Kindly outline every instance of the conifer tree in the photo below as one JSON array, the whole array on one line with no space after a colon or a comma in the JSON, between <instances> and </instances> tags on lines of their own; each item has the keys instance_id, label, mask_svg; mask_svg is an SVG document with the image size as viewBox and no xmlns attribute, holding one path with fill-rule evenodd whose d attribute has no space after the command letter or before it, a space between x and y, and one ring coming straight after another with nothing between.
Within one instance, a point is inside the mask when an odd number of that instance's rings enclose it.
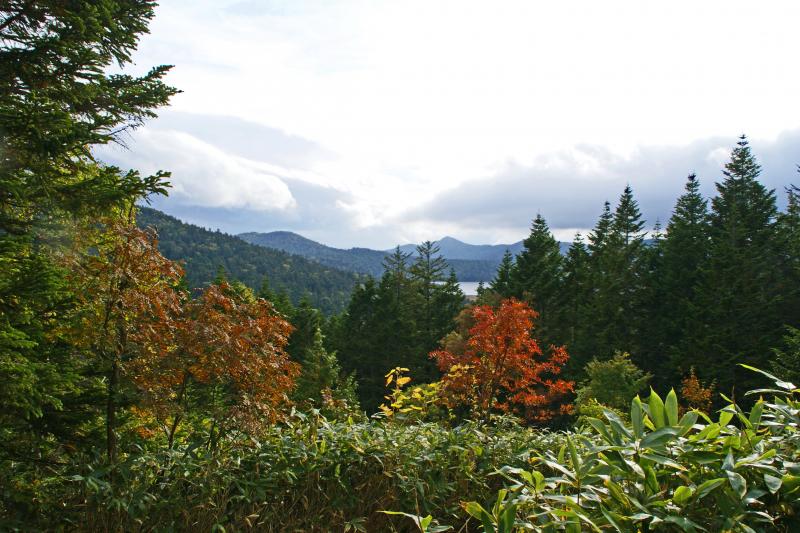
<instances>
[{"instance_id":1,"label":"conifer tree","mask_svg":"<svg viewBox=\"0 0 800 533\"><path fill-rule=\"evenodd\" d=\"M287 351L293 361L301 361L305 355L312 347L315 343L317 332L321 328L322 322L322 316L319 310L315 309L311 303L310 296L307 294L302 297L297 307L294 308L292 313L289 318L294 329L290 335L287 347Z\"/></svg>"},{"instance_id":2,"label":"conifer tree","mask_svg":"<svg viewBox=\"0 0 800 533\"><path fill-rule=\"evenodd\" d=\"M571 357L566 369L569 376L573 377L579 376L585 366L594 354L589 353L585 341L589 335L588 326L591 320L586 311L592 289L592 284L590 266L590 256L581 234L577 233L564 259L564 269L561 287L562 299L562 306L560 330L564 336L564 340Z\"/></svg>"},{"instance_id":3,"label":"conifer tree","mask_svg":"<svg viewBox=\"0 0 800 533\"><path fill-rule=\"evenodd\" d=\"M538 314L540 322L539 329L540 338L545 346L563 344L563 339L554 338L556 325L559 320L558 312L560 305L558 299L559 285L563 263L558 242L554 238L544 218L538 213L532 224L530 235L523 242L523 249L518 255L510 277L512 290L515 296L525 299Z\"/></svg>"},{"instance_id":4,"label":"conifer tree","mask_svg":"<svg viewBox=\"0 0 800 533\"><path fill-rule=\"evenodd\" d=\"M742 370L737 364L745 363L765 369L770 356L769 348L778 346L784 319L781 315L781 296L779 292L781 273L775 226L777 211L774 191L766 189L758 180L761 168L752 153L746 137L742 136L731 154L731 161L725 165L724 178L717 186L718 195L712 199L710 219L710 237L709 258L700 288L704 327L693 340L695 349L707 358L697 366L699 376L706 367L716 369L719 390L727 394L757 386L753 373Z\"/></svg>"},{"instance_id":5,"label":"conifer tree","mask_svg":"<svg viewBox=\"0 0 800 533\"><path fill-rule=\"evenodd\" d=\"M783 273L783 280L781 284L780 292L784 295L783 315L786 319L787 325L796 327L800 325L800 188L792 185L786 188L787 200L787 207L785 212L780 214L778 218L778 227L780 242L781 262Z\"/></svg>"},{"instance_id":6,"label":"conifer tree","mask_svg":"<svg viewBox=\"0 0 800 533\"><path fill-rule=\"evenodd\" d=\"M312 344L305 351L301 359L302 369L297 379L293 398L300 403L308 402L314 407L327 411L326 415L338 413L331 413L331 403L344 403L343 408L353 409L358 407L355 391L355 385L353 380L343 376L335 353L326 351L323 341L322 329L318 328L314 332Z\"/></svg>"},{"instance_id":7,"label":"conifer tree","mask_svg":"<svg viewBox=\"0 0 800 533\"><path fill-rule=\"evenodd\" d=\"M340 329L336 332L334 346L338 354L339 360L345 372L349 374L355 374L359 382L358 395L362 407L369 412L377 408L383 399L385 366L392 364L380 349L379 312L380 301L378 285L372 277L368 277L366 281L354 288L349 305L343 316L339 325Z\"/></svg>"},{"instance_id":8,"label":"conifer tree","mask_svg":"<svg viewBox=\"0 0 800 533\"><path fill-rule=\"evenodd\" d=\"M512 273L515 267L515 261L510 251L506 249L494 279L490 283L489 288L502 298L508 298L513 295L512 282Z\"/></svg>"},{"instance_id":9,"label":"conifer tree","mask_svg":"<svg viewBox=\"0 0 800 533\"><path fill-rule=\"evenodd\" d=\"M694 173L687 177L684 194L678 199L667 227L667 237L663 245L662 279L664 287L664 313L662 323L664 333L669 342L667 353L669 371L660 373L657 378L666 373L672 381L685 374L695 365L704 354L698 353L696 344L688 341L702 334L696 329L701 325L702 309L697 297L701 274L707 260L709 248L709 227L707 202L699 192L700 183Z\"/></svg>"},{"instance_id":10,"label":"conifer tree","mask_svg":"<svg viewBox=\"0 0 800 533\"><path fill-rule=\"evenodd\" d=\"M644 224L631 188L628 184L622 194L613 215L607 201L595 229L590 236L592 279L594 290L590 303L590 312L593 317L593 356L602 360L608 358L617 350L629 351L636 357L638 307L642 282L642 256L644 236Z\"/></svg>"},{"instance_id":11,"label":"conifer tree","mask_svg":"<svg viewBox=\"0 0 800 533\"><path fill-rule=\"evenodd\" d=\"M441 256L439 247L431 241L426 241L417 247L417 257L410 269L410 277L421 300L421 305L417 313L423 353L427 353L434 348L436 342L441 336L439 331L434 325L436 311L436 296L446 279L447 265L445 259Z\"/></svg>"}]
</instances>

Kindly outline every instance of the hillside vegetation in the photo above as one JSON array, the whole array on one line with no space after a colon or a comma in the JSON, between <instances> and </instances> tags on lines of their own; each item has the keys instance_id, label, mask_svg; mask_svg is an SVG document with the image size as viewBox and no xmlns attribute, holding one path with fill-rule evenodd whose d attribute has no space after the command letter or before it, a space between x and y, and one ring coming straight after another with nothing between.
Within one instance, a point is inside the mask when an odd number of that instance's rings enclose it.
<instances>
[{"instance_id":1,"label":"hillside vegetation","mask_svg":"<svg viewBox=\"0 0 800 533\"><path fill-rule=\"evenodd\" d=\"M328 314L342 311L349 300L350 294L359 279L357 275L291 254L250 244L234 236L208 230L184 222L151 208L141 207L136 222L141 228L152 227L156 229L159 239L159 248L166 258L182 262L185 266L187 283L192 287L204 287L215 279L222 269L231 279L235 279L257 291L266 279L273 291L287 293L292 302L297 303L304 295L308 296L313 305Z\"/></svg>"}]
</instances>

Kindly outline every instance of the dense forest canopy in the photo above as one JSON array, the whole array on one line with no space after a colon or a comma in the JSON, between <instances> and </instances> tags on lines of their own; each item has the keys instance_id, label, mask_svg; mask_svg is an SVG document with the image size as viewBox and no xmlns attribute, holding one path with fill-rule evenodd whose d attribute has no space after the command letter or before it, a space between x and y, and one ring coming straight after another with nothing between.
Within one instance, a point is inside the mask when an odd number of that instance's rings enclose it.
<instances>
[{"instance_id":1,"label":"dense forest canopy","mask_svg":"<svg viewBox=\"0 0 800 533\"><path fill-rule=\"evenodd\" d=\"M155 13L152 0L6 1L0 9L0 384L0 530L136 530L473 531L797 531L800 508L800 389L795 385L800 367L800 189L788 186L786 210L777 209L777 193L761 184L761 167L745 136L735 144L709 199L701 196L698 177L690 175L665 227L646 225L631 186L625 187L616 203L599 203L597 225L562 253L544 217L537 213L517 255L507 252L475 303L465 301L453 265L432 241L383 255L380 271L363 277L185 224L139 204L169 192L167 171L146 176L98 162L92 151L142 124L179 92L162 81L170 68L159 65L140 77L108 72L126 66Z\"/></svg>"}]
</instances>

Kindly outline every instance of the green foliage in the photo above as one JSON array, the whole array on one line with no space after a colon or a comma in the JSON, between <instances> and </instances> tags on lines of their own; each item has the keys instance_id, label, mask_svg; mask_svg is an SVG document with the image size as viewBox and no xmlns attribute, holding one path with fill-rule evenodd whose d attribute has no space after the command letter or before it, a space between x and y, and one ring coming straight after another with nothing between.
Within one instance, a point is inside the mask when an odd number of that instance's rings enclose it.
<instances>
[{"instance_id":1,"label":"green foliage","mask_svg":"<svg viewBox=\"0 0 800 533\"><path fill-rule=\"evenodd\" d=\"M795 383L800 383L800 329L788 327L787 333L784 337L784 347L774 350L774 357L772 361L772 370L776 373Z\"/></svg>"},{"instance_id":2,"label":"green foliage","mask_svg":"<svg viewBox=\"0 0 800 533\"><path fill-rule=\"evenodd\" d=\"M581 406L591 404L592 400L617 410L625 410L632 399L643 390L651 378L651 374L646 374L633 363L627 353L617 352L611 359L604 361L595 359L586 365L587 381L578 389L576 402L580 412Z\"/></svg>"},{"instance_id":3,"label":"green foliage","mask_svg":"<svg viewBox=\"0 0 800 533\"><path fill-rule=\"evenodd\" d=\"M354 289L348 310L336 325L338 331L332 333L332 345L339 355L342 365L346 372L355 374L358 379L361 405L369 412L374 412L384 398L384 375L397 366L409 368L412 375L423 383L438 380L439 374L428 353L436 348L440 339L455 328L455 318L464 303L464 296L452 271L448 272L448 265L438 254L438 249L430 242L419 247L416 261L412 262L410 253L404 252L398 247L385 261L385 272L378 283L371 279Z\"/></svg>"},{"instance_id":4,"label":"green foliage","mask_svg":"<svg viewBox=\"0 0 800 533\"><path fill-rule=\"evenodd\" d=\"M566 436L563 446L532 458L533 469L506 467L500 470L509 483L499 493L491 514L474 501L466 505L469 513L482 521L484 532L537 530L542 531L676 531L793 531L800 523L800 469L798 465L798 429L800 405L794 385L765 374L775 382L773 402L757 401L748 414L731 402L714 421L697 412L689 412L679 418L676 394L672 390L664 402L653 392L647 405L636 396L630 404L630 424L626 424L611 410L604 412L604 419L590 418L591 431ZM706 423L697 423L702 415Z\"/></svg>"},{"instance_id":5,"label":"green foliage","mask_svg":"<svg viewBox=\"0 0 800 533\"><path fill-rule=\"evenodd\" d=\"M465 499L484 500L497 491L501 480L491 474L505 464L523 468L530 456L561 445L561 435L522 428L510 419L498 419L490 426L469 423L447 430L437 423L397 424L380 421L330 421L320 416L308 416L298 413L291 420L256 437L227 436L214 451L206 447L204 435L172 451L133 446L115 469L94 460L57 467L52 475L39 481L40 491L36 512L6 516L6 524L14 524L27 530L64 528L90 530L211 530L216 524L232 531L254 528L263 531L343 531L349 523L350 531L406 531L411 524L407 517L388 515L380 511L411 510L418 517L435 516L444 524L459 524L468 520L460 502ZM15 487L14 470L0 472L0 487Z\"/></svg>"},{"instance_id":6,"label":"green foliage","mask_svg":"<svg viewBox=\"0 0 800 533\"><path fill-rule=\"evenodd\" d=\"M306 409L310 407L317 409L325 416L332 419L359 415L359 407L357 398L355 381L353 376L343 376L335 353L329 353L324 346L321 330L317 327L314 335L313 344L306 349L300 361L302 365L301 373L296 382L296 386L292 395L295 400Z\"/></svg>"},{"instance_id":7,"label":"green foliage","mask_svg":"<svg viewBox=\"0 0 800 533\"><path fill-rule=\"evenodd\" d=\"M563 261L558 243L552 235L548 226L542 215L538 213L532 224L530 235L523 242L523 249L518 255L510 273L510 285L513 296L523 299L539 314L537 330L543 346L559 344L552 336L552 331L558 321L561 307L559 286L562 275Z\"/></svg>"},{"instance_id":8,"label":"green foliage","mask_svg":"<svg viewBox=\"0 0 800 533\"><path fill-rule=\"evenodd\" d=\"M194 225L184 223L172 217L153 209L141 207L136 221L143 228L152 226L158 231L160 252L167 258L184 262L188 284L193 288L201 287L213 281L222 266L228 277L239 281L255 290L259 290L267 277L272 289L287 294L293 303L298 303L305 295L309 295L311 305L328 314L341 311L345 307L352 290L359 279L357 275L326 267L298 256L249 244L235 237L223 233L209 231Z\"/></svg>"}]
</instances>

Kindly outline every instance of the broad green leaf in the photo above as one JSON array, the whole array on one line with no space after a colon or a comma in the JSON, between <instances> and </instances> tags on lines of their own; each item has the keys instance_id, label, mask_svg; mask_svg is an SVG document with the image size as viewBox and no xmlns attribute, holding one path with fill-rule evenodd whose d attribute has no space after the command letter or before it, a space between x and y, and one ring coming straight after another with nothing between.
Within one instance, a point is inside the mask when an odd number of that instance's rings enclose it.
<instances>
[{"instance_id":1,"label":"broad green leaf","mask_svg":"<svg viewBox=\"0 0 800 533\"><path fill-rule=\"evenodd\" d=\"M682 506L692 497L694 493L693 489L687 486L680 486L675 490L673 495L672 500L676 505Z\"/></svg>"},{"instance_id":2,"label":"broad green leaf","mask_svg":"<svg viewBox=\"0 0 800 533\"><path fill-rule=\"evenodd\" d=\"M719 425L723 427L728 425L731 420L735 414L735 410L732 405L724 408L720 411L719 421Z\"/></svg>"},{"instance_id":3,"label":"broad green leaf","mask_svg":"<svg viewBox=\"0 0 800 533\"><path fill-rule=\"evenodd\" d=\"M667 422L670 426L674 426L678 424L678 405L677 396L674 390L675 389L671 389L666 398L665 407L666 414L667 418Z\"/></svg>"},{"instance_id":4,"label":"broad green leaf","mask_svg":"<svg viewBox=\"0 0 800 533\"><path fill-rule=\"evenodd\" d=\"M620 533L626 531L621 524L621 517L607 510L601 506L600 508L603 515L611 526Z\"/></svg>"},{"instance_id":5,"label":"broad green leaf","mask_svg":"<svg viewBox=\"0 0 800 533\"><path fill-rule=\"evenodd\" d=\"M501 529L501 533L513 533L514 522L516 515L516 505L510 504L504 510L502 514L500 523Z\"/></svg>"},{"instance_id":6,"label":"broad green leaf","mask_svg":"<svg viewBox=\"0 0 800 533\"><path fill-rule=\"evenodd\" d=\"M651 388L651 392L648 401L650 415L656 428L659 429L666 425L664 403L658 394Z\"/></svg>"},{"instance_id":7,"label":"broad green leaf","mask_svg":"<svg viewBox=\"0 0 800 533\"><path fill-rule=\"evenodd\" d=\"M613 439L606 426L600 419L590 417L586 419L589 424L597 431L609 445L615 445L620 443Z\"/></svg>"},{"instance_id":8,"label":"broad green leaf","mask_svg":"<svg viewBox=\"0 0 800 533\"><path fill-rule=\"evenodd\" d=\"M494 521L489 513L478 503L473 501L464 505L464 509L468 514L481 521L484 528L484 531L488 533L495 532Z\"/></svg>"},{"instance_id":9,"label":"broad green leaf","mask_svg":"<svg viewBox=\"0 0 800 533\"><path fill-rule=\"evenodd\" d=\"M780 488L782 484L782 479L768 474L764 474L764 480L767 487L772 494L775 494Z\"/></svg>"},{"instance_id":10,"label":"broad green leaf","mask_svg":"<svg viewBox=\"0 0 800 533\"><path fill-rule=\"evenodd\" d=\"M690 432L694 425L697 421L699 414L695 411L687 411L683 416L678 423L681 429L680 435L684 436Z\"/></svg>"},{"instance_id":11,"label":"broad green leaf","mask_svg":"<svg viewBox=\"0 0 800 533\"><path fill-rule=\"evenodd\" d=\"M643 429L643 422L644 414L641 401L638 395L631 401L631 420L634 432L635 439L639 439L642 437Z\"/></svg>"},{"instance_id":12,"label":"broad green leaf","mask_svg":"<svg viewBox=\"0 0 800 533\"><path fill-rule=\"evenodd\" d=\"M788 391L792 391L796 388L793 383L784 381L771 374L764 371L748 365L744 364L740 364L742 367L761 374L767 377L773 381L777 387Z\"/></svg>"},{"instance_id":13,"label":"broad green leaf","mask_svg":"<svg viewBox=\"0 0 800 533\"><path fill-rule=\"evenodd\" d=\"M666 426L646 435L640 440L640 448L647 448L660 447L672 440L680 434L680 428L668 427Z\"/></svg>"},{"instance_id":14,"label":"broad green leaf","mask_svg":"<svg viewBox=\"0 0 800 533\"><path fill-rule=\"evenodd\" d=\"M725 483L725 478L716 478L714 479L708 480L699 485L695 491L696 498L698 501L710 493L715 489Z\"/></svg>"},{"instance_id":15,"label":"broad green leaf","mask_svg":"<svg viewBox=\"0 0 800 533\"><path fill-rule=\"evenodd\" d=\"M752 408L749 416L749 420L752 425L754 429L758 429L763 411L764 402L760 400L754 404Z\"/></svg>"},{"instance_id":16,"label":"broad green leaf","mask_svg":"<svg viewBox=\"0 0 800 533\"><path fill-rule=\"evenodd\" d=\"M672 523L680 527L684 531L690 532L698 530L705 531L706 530L687 518L679 515L669 515L663 519L665 522Z\"/></svg>"},{"instance_id":17,"label":"broad green leaf","mask_svg":"<svg viewBox=\"0 0 800 533\"><path fill-rule=\"evenodd\" d=\"M786 492L790 493L794 491L800 487L800 476L790 474L786 474L782 476L782 485Z\"/></svg>"},{"instance_id":18,"label":"broad green leaf","mask_svg":"<svg viewBox=\"0 0 800 533\"><path fill-rule=\"evenodd\" d=\"M739 474L735 472L731 471L726 471L726 474L733 490L738 494L740 498L744 498L747 491L747 487L746 480Z\"/></svg>"},{"instance_id":19,"label":"broad green leaf","mask_svg":"<svg viewBox=\"0 0 800 533\"><path fill-rule=\"evenodd\" d=\"M570 455L571 460L573 469L576 473L580 469L581 463L579 455L577 452L573 442L571 438L568 435L566 438L568 448Z\"/></svg>"}]
</instances>

